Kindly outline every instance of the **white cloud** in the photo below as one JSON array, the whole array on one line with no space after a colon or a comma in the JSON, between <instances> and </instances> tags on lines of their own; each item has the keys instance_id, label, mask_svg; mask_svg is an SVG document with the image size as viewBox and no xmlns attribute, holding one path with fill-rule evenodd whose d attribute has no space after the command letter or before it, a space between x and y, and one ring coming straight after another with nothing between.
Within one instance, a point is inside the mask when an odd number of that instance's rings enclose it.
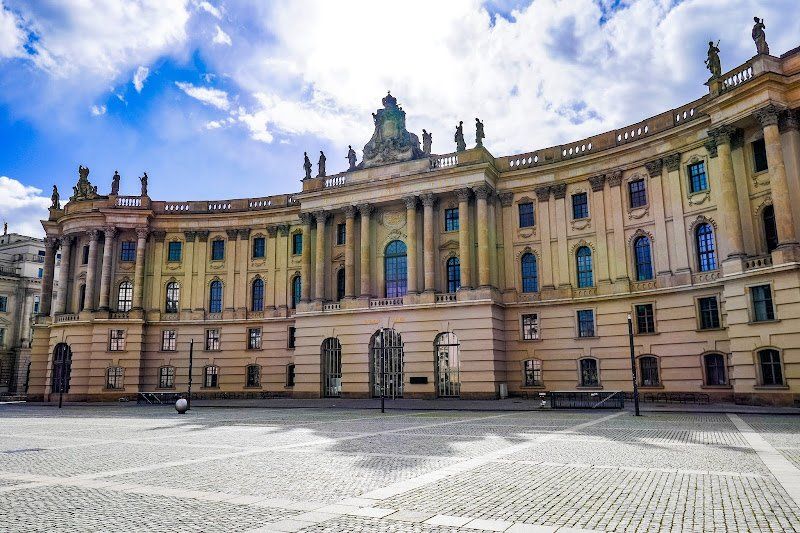
<instances>
[{"instance_id":1,"label":"white cloud","mask_svg":"<svg viewBox=\"0 0 800 533\"><path fill-rule=\"evenodd\" d=\"M184 82L175 82L177 87L183 91L189 96L200 101L205 104L215 107L222 110L228 110L230 106L228 95L225 91L206 87L195 86L190 83Z\"/></svg>"},{"instance_id":2,"label":"white cloud","mask_svg":"<svg viewBox=\"0 0 800 533\"><path fill-rule=\"evenodd\" d=\"M137 92L141 92L143 88L145 82L148 77L150 72L148 67L144 66L139 66L135 72L132 81Z\"/></svg>"},{"instance_id":3,"label":"white cloud","mask_svg":"<svg viewBox=\"0 0 800 533\"><path fill-rule=\"evenodd\" d=\"M18 56L22 54L22 46L25 41L25 35L22 29L20 20L10 10L6 9L2 1L0 0L0 58Z\"/></svg>"},{"instance_id":4,"label":"white cloud","mask_svg":"<svg viewBox=\"0 0 800 533\"><path fill-rule=\"evenodd\" d=\"M103 115L106 113L107 109L105 105L92 105L90 109L92 115L94 116L98 116Z\"/></svg>"},{"instance_id":5,"label":"white cloud","mask_svg":"<svg viewBox=\"0 0 800 533\"><path fill-rule=\"evenodd\" d=\"M198 3L197 6L200 9L210 14L217 19L221 19L222 14L220 9L214 6L205 0Z\"/></svg>"},{"instance_id":6,"label":"white cloud","mask_svg":"<svg viewBox=\"0 0 800 533\"><path fill-rule=\"evenodd\" d=\"M216 27L216 33L214 37L212 42L215 44L222 44L230 46L232 45L232 41L229 35L222 30L218 24Z\"/></svg>"},{"instance_id":7,"label":"white cloud","mask_svg":"<svg viewBox=\"0 0 800 533\"><path fill-rule=\"evenodd\" d=\"M36 236L43 236L44 232L40 220L48 218L47 208L50 204L50 198L41 195L42 190L31 186L26 186L14 179L6 176L0 176L0 210L3 220L8 221L9 231L22 234Z\"/></svg>"}]
</instances>

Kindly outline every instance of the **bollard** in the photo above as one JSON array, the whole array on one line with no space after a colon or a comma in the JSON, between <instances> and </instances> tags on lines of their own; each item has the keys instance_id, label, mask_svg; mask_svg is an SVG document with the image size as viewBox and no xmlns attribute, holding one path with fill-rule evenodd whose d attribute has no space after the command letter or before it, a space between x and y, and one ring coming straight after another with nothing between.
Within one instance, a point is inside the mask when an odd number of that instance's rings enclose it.
<instances>
[{"instance_id":1,"label":"bollard","mask_svg":"<svg viewBox=\"0 0 800 533\"><path fill-rule=\"evenodd\" d=\"M175 407L178 413L181 414L185 414L188 408L188 403L186 399L184 398L179 398L176 402Z\"/></svg>"}]
</instances>

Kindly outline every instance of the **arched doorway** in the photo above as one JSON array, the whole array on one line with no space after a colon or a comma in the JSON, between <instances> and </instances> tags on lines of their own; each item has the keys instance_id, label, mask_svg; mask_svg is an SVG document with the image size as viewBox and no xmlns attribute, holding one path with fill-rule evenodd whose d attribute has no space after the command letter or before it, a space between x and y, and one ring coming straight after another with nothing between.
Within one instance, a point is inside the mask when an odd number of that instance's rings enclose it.
<instances>
[{"instance_id":1,"label":"arched doorway","mask_svg":"<svg viewBox=\"0 0 800 533\"><path fill-rule=\"evenodd\" d=\"M435 367L437 390L438 397L460 397L460 345L457 336L451 332L445 332L437 335L434 345Z\"/></svg>"},{"instance_id":2,"label":"arched doorway","mask_svg":"<svg viewBox=\"0 0 800 533\"><path fill-rule=\"evenodd\" d=\"M71 368L71 358L72 356L70 347L65 343L60 343L55 346L53 354L52 385L51 392L55 393L64 392L69 392Z\"/></svg>"},{"instance_id":3,"label":"arched doorway","mask_svg":"<svg viewBox=\"0 0 800 533\"><path fill-rule=\"evenodd\" d=\"M374 397L379 397L383 396L391 398L403 397L403 347L401 335L392 328L384 328L376 331L370 342L371 383Z\"/></svg>"},{"instance_id":4,"label":"arched doorway","mask_svg":"<svg viewBox=\"0 0 800 533\"><path fill-rule=\"evenodd\" d=\"M326 338L321 345L322 390L323 397L337 397L341 396L342 367L341 352L341 342L336 338Z\"/></svg>"}]
</instances>

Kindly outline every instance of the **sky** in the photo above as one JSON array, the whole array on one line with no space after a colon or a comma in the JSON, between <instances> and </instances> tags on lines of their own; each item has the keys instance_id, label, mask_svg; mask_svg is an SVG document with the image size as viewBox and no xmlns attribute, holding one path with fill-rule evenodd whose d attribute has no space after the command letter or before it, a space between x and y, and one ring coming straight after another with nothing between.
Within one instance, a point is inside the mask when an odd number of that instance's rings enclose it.
<instances>
[{"instance_id":1,"label":"sky","mask_svg":"<svg viewBox=\"0 0 800 533\"><path fill-rule=\"evenodd\" d=\"M148 172L150 197L160 200L243 198L299 191L304 150L315 164L320 149L326 153L329 175L345 169L348 144L359 154L372 133L372 114L389 89L406 111L408 129L420 135L423 128L433 133L434 153L454 152L453 131L461 119L469 145L475 116L485 122L485 145L494 156L515 154L573 141L633 123L703 96L708 75L704 65L708 40L720 41L723 72L741 64L756 53L750 34L754 16L764 17L772 54L777 55L800 45L800 2L796 0L459 0L352 1L258 0L0 0L0 218L9 222L9 231L40 236L53 183L67 200L81 164L90 168L90 181L106 194L115 170L122 174L121 194L139 194L139 175Z\"/></svg>"}]
</instances>

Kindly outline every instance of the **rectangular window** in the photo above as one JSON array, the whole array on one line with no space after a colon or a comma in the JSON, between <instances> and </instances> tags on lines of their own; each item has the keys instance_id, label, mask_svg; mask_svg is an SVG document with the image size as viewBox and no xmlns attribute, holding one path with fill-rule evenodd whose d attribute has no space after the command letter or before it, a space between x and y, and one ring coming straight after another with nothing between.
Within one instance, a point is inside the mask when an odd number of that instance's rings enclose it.
<instances>
[{"instance_id":1,"label":"rectangular window","mask_svg":"<svg viewBox=\"0 0 800 533\"><path fill-rule=\"evenodd\" d=\"M40 300L39 296L35 296L34 299L34 313L38 314L39 313L40 305Z\"/></svg>"},{"instance_id":2,"label":"rectangular window","mask_svg":"<svg viewBox=\"0 0 800 533\"><path fill-rule=\"evenodd\" d=\"M0 296L0 312L7 312L8 303L8 299L7 296Z\"/></svg>"},{"instance_id":3,"label":"rectangular window","mask_svg":"<svg viewBox=\"0 0 800 533\"><path fill-rule=\"evenodd\" d=\"M214 388L218 387L218 375L219 371L217 366L206 366L204 374L204 382L203 386L206 388Z\"/></svg>"},{"instance_id":4,"label":"rectangular window","mask_svg":"<svg viewBox=\"0 0 800 533\"><path fill-rule=\"evenodd\" d=\"M246 387L260 387L260 365L247 365Z\"/></svg>"},{"instance_id":5,"label":"rectangular window","mask_svg":"<svg viewBox=\"0 0 800 533\"><path fill-rule=\"evenodd\" d=\"M176 330L162 330L162 351L176 351L176 339L177 337Z\"/></svg>"},{"instance_id":6,"label":"rectangular window","mask_svg":"<svg viewBox=\"0 0 800 533\"><path fill-rule=\"evenodd\" d=\"M295 384L295 364L288 364L286 367L286 387L293 387Z\"/></svg>"},{"instance_id":7,"label":"rectangular window","mask_svg":"<svg viewBox=\"0 0 800 533\"><path fill-rule=\"evenodd\" d=\"M88 264L89 256L89 245L84 245L82 249L82 263L80 263L84 265Z\"/></svg>"},{"instance_id":8,"label":"rectangular window","mask_svg":"<svg viewBox=\"0 0 800 533\"><path fill-rule=\"evenodd\" d=\"M0 347L4 347L5 345L5 328L0 328Z\"/></svg>"},{"instance_id":9,"label":"rectangular window","mask_svg":"<svg viewBox=\"0 0 800 533\"><path fill-rule=\"evenodd\" d=\"M700 329L717 329L721 327L718 300L714 295L710 297L703 297L698 299L698 303L700 318Z\"/></svg>"},{"instance_id":10,"label":"rectangular window","mask_svg":"<svg viewBox=\"0 0 800 533\"><path fill-rule=\"evenodd\" d=\"M642 386L658 386L660 383L658 369L658 362L656 358L651 356L646 356L639 359L641 377L640 382Z\"/></svg>"},{"instance_id":11,"label":"rectangular window","mask_svg":"<svg viewBox=\"0 0 800 533\"><path fill-rule=\"evenodd\" d=\"M459 208L449 208L445 210L445 231L449 232L452 231L459 231Z\"/></svg>"},{"instance_id":12,"label":"rectangular window","mask_svg":"<svg viewBox=\"0 0 800 533\"><path fill-rule=\"evenodd\" d=\"M646 194L645 183L643 179L640 179L629 182L628 186L629 190L629 199L631 208L638 208L647 205L647 198Z\"/></svg>"},{"instance_id":13,"label":"rectangular window","mask_svg":"<svg viewBox=\"0 0 800 533\"><path fill-rule=\"evenodd\" d=\"M578 330L578 337L594 337L595 335L594 315L593 310L577 310Z\"/></svg>"},{"instance_id":14,"label":"rectangular window","mask_svg":"<svg viewBox=\"0 0 800 533\"><path fill-rule=\"evenodd\" d=\"M37 277L41 279L43 276L43 268L39 268L38 270Z\"/></svg>"},{"instance_id":15,"label":"rectangular window","mask_svg":"<svg viewBox=\"0 0 800 533\"><path fill-rule=\"evenodd\" d=\"M106 389L123 389L123 368L119 366L109 367L107 370L107 380Z\"/></svg>"},{"instance_id":16,"label":"rectangular window","mask_svg":"<svg viewBox=\"0 0 800 533\"><path fill-rule=\"evenodd\" d=\"M753 308L753 318L755 322L764 321L769 321L775 319L770 285L761 285L759 286L751 287L751 293Z\"/></svg>"},{"instance_id":17,"label":"rectangular window","mask_svg":"<svg viewBox=\"0 0 800 533\"><path fill-rule=\"evenodd\" d=\"M346 245L346 223L341 223L336 225L336 245Z\"/></svg>"},{"instance_id":18,"label":"rectangular window","mask_svg":"<svg viewBox=\"0 0 800 533\"><path fill-rule=\"evenodd\" d=\"M174 367L166 366L168 367L161 367L159 370L159 388L170 388L174 387L174 383L175 371Z\"/></svg>"},{"instance_id":19,"label":"rectangular window","mask_svg":"<svg viewBox=\"0 0 800 533\"><path fill-rule=\"evenodd\" d=\"M295 233L292 237L292 255L301 255L303 248L303 238L301 233Z\"/></svg>"},{"instance_id":20,"label":"rectangular window","mask_svg":"<svg viewBox=\"0 0 800 533\"><path fill-rule=\"evenodd\" d=\"M125 330L121 329L110 329L109 346L109 351L125 351Z\"/></svg>"},{"instance_id":21,"label":"rectangular window","mask_svg":"<svg viewBox=\"0 0 800 533\"><path fill-rule=\"evenodd\" d=\"M262 332L260 328L248 328L248 349L255 350L261 349L262 345Z\"/></svg>"},{"instance_id":22,"label":"rectangular window","mask_svg":"<svg viewBox=\"0 0 800 533\"><path fill-rule=\"evenodd\" d=\"M572 197L573 219L577 220L580 219L588 218L589 214L588 209L588 198L587 193L578 193L571 196Z\"/></svg>"},{"instance_id":23,"label":"rectangular window","mask_svg":"<svg viewBox=\"0 0 800 533\"><path fill-rule=\"evenodd\" d=\"M689 176L690 192L693 193L708 190L708 181L705 169L705 165L703 161L695 163L688 166L687 171Z\"/></svg>"},{"instance_id":24,"label":"rectangular window","mask_svg":"<svg viewBox=\"0 0 800 533\"><path fill-rule=\"evenodd\" d=\"M525 314L521 316L522 324L522 336L523 340L535 340L539 339L538 314Z\"/></svg>"},{"instance_id":25,"label":"rectangular window","mask_svg":"<svg viewBox=\"0 0 800 533\"><path fill-rule=\"evenodd\" d=\"M768 170L768 164L764 139L760 139L751 143L753 152L754 172L760 172Z\"/></svg>"},{"instance_id":26,"label":"rectangular window","mask_svg":"<svg viewBox=\"0 0 800 533\"><path fill-rule=\"evenodd\" d=\"M580 385L584 387L599 387L599 380L598 363L596 359L582 359L580 362Z\"/></svg>"},{"instance_id":27,"label":"rectangular window","mask_svg":"<svg viewBox=\"0 0 800 533\"><path fill-rule=\"evenodd\" d=\"M637 334L648 334L655 333L655 326L653 304L640 304L635 306Z\"/></svg>"},{"instance_id":28,"label":"rectangular window","mask_svg":"<svg viewBox=\"0 0 800 533\"><path fill-rule=\"evenodd\" d=\"M519 228L531 227L535 226L534 205L530 202L525 203L521 203L518 205L519 219Z\"/></svg>"},{"instance_id":29,"label":"rectangular window","mask_svg":"<svg viewBox=\"0 0 800 533\"><path fill-rule=\"evenodd\" d=\"M220 350L220 329L207 329L206 332L206 345L205 349L213 351Z\"/></svg>"},{"instance_id":30,"label":"rectangular window","mask_svg":"<svg viewBox=\"0 0 800 533\"><path fill-rule=\"evenodd\" d=\"M168 243L168 262L177 262L181 261L182 257L182 243L179 241L172 241Z\"/></svg>"},{"instance_id":31,"label":"rectangular window","mask_svg":"<svg viewBox=\"0 0 800 533\"><path fill-rule=\"evenodd\" d=\"M540 360L536 359L524 361L524 386L529 387L538 386L542 386L542 364Z\"/></svg>"},{"instance_id":32,"label":"rectangular window","mask_svg":"<svg viewBox=\"0 0 800 533\"><path fill-rule=\"evenodd\" d=\"M136 245L135 241L122 241L121 244L120 261L135 261Z\"/></svg>"},{"instance_id":33,"label":"rectangular window","mask_svg":"<svg viewBox=\"0 0 800 533\"><path fill-rule=\"evenodd\" d=\"M265 249L266 241L264 237L257 237L253 239L253 247L252 258L265 258Z\"/></svg>"},{"instance_id":34,"label":"rectangular window","mask_svg":"<svg viewBox=\"0 0 800 533\"><path fill-rule=\"evenodd\" d=\"M293 325L288 328L288 338L287 347L291 349L295 349L295 343L296 339L295 337L296 333L296 329Z\"/></svg>"},{"instance_id":35,"label":"rectangular window","mask_svg":"<svg viewBox=\"0 0 800 533\"><path fill-rule=\"evenodd\" d=\"M216 261L219 260L224 260L225 248L225 241L220 239L212 241L212 248L211 259Z\"/></svg>"}]
</instances>

